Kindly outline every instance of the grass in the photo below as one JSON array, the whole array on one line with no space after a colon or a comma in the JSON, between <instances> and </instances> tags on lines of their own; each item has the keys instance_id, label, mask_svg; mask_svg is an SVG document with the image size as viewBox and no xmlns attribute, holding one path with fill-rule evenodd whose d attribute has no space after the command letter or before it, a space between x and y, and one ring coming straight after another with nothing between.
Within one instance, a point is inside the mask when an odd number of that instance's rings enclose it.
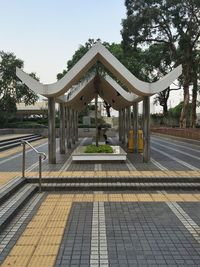
<instances>
[{"instance_id":1,"label":"grass","mask_svg":"<svg viewBox=\"0 0 200 267\"><path fill-rule=\"evenodd\" d=\"M113 150L111 146L106 144L104 145L99 145L98 147L94 145L90 145L86 146L86 151L85 149L84 153L113 153Z\"/></svg>"}]
</instances>

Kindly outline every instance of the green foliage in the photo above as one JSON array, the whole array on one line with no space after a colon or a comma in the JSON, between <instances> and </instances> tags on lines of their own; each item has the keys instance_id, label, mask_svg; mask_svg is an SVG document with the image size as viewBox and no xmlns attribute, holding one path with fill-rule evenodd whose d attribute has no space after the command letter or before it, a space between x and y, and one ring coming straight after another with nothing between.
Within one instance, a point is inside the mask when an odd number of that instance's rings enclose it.
<instances>
[{"instance_id":1,"label":"green foliage","mask_svg":"<svg viewBox=\"0 0 200 267\"><path fill-rule=\"evenodd\" d=\"M100 146L90 145L86 146L85 154L86 153L113 153L113 151L112 147L106 144L104 145L98 145Z\"/></svg>"},{"instance_id":2,"label":"green foliage","mask_svg":"<svg viewBox=\"0 0 200 267\"><path fill-rule=\"evenodd\" d=\"M15 115L17 109L16 108L17 103L23 102L27 105L29 104L33 104L38 100L38 96L34 93L26 86L20 82L16 75L16 67L23 68L23 60L19 59L12 53L7 53L3 51L0 51L0 106L1 110L0 119L1 122L7 122L9 118ZM36 75L32 72L31 76L37 79Z\"/></svg>"},{"instance_id":3,"label":"green foliage","mask_svg":"<svg viewBox=\"0 0 200 267\"><path fill-rule=\"evenodd\" d=\"M9 95L3 95L1 99L0 100L0 121L3 125L8 122L8 120L14 116L17 110L16 105L14 98L13 98Z\"/></svg>"},{"instance_id":4,"label":"green foliage","mask_svg":"<svg viewBox=\"0 0 200 267\"><path fill-rule=\"evenodd\" d=\"M169 109L168 116L171 117L175 118L179 118L183 107L183 101L181 102L176 106L173 108ZM192 108L192 104L190 103L189 105L188 113L187 115L189 119L191 112Z\"/></svg>"},{"instance_id":5,"label":"green foliage","mask_svg":"<svg viewBox=\"0 0 200 267\"><path fill-rule=\"evenodd\" d=\"M8 128L46 128L48 127L42 124L40 124L36 122L31 122L27 121L25 122L17 122L9 123L5 126Z\"/></svg>"},{"instance_id":6,"label":"green foliage","mask_svg":"<svg viewBox=\"0 0 200 267\"><path fill-rule=\"evenodd\" d=\"M164 54L164 63L172 67L182 64L183 68L183 72L181 81L184 91L184 103L181 114L180 121L180 126L184 128L189 106L189 86L196 83L200 61L198 56L199 52L200 24L199 16L200 12L200 0L188 0L184 1L180 0L140 0L136 1L132 0L125 0L125 4L127 11L127 17L123 20L122 25L123 48L131 55L138 47L153 45L158 45L162 44L165 48L166 54ZM150 59L156 62L157 57L157 63L160 64L159 60L160 56L159 51L156 47L155 53L151 53ZM193 111L196 112L195 104L196 102L196 97L194 93ZM166 100L168 95L168 91L160 98ZM193 119L195 118L195 114L193 114ZM157 100L160 101L159 97Z\"/></svg>"}]
</instances>

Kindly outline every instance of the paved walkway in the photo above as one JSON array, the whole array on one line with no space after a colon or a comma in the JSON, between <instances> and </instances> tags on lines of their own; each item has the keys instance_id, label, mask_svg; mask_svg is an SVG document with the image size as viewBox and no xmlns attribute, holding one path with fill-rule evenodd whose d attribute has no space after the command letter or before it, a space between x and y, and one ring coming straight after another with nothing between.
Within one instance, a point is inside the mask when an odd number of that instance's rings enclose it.
<instances>
[{"instance_id":1,"label":"paved walkway","mask_svg":"<svg viewBox=\"0 0 200 267\"><path fill-rule=\"evenodd\" d=\"M172 194L164 192L160 193L120 194L104 194L100 193L90 194L48 194L34 216L20 236L4 261L2 266L49 266L160 266L199 266L200 258L200 227L198 226L200 222L200 194L196 193Z\"/></svg>"},{"instance_id":2,"label":"paved walkway","mask_svg":"<svg viewBox=\"0 0 200 267\"><path fill-rule=\"evenodd\" d=\"M135 192L129 191L106 193L102 191L79 192L67 192L35 194L10 222L0 234L0 262L1 266L15 266L19 267L32 266L37 267L54 266L58 267L71 266L120 266L200 266L200 191L141 191ZM138 177L142 179L150 178L150 180L159 178L166 179L196 179L200 177L199 163L200 151L199 147L192 144L187 144L181 141L170 141L165 138L153 137L151 146L152 152L151 163L143 164L141 155L129 154L127 162L121 163L72 163L70 155L75 146L64 155L58 154L56 165L49 165L46 160L43 165L43 179L63 179L120 178L124 179ZM0 153L0 187L1 191L7 186L7 182L21 176L21 146L4 152ZM38 157L31 150L27 150L26 157L26 178L38 178ZM40 140L33 143L40 151L47 151L47 140ZM86 143L91 141L87 139Z\"/></svg>"}]
</instances>

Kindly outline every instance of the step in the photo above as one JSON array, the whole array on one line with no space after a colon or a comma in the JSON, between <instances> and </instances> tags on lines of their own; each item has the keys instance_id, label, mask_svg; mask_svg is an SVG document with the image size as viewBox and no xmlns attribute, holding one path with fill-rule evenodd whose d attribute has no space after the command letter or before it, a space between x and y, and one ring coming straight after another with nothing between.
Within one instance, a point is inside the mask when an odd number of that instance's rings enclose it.
<instances>
[{"instance_id":1,"label":"step","mask_svg":"<svg viewBox=\"0 0 200 267\"><path fill-rule=\"evenodd\" d=\"M25 185L26 181L24 178L18 177L16 178L15 178L11 180L7 183L4 185L0 187L0 202L1 204L5 201L13 194L18 190Z\"/></svg>"},{"instance_id":2,"label":"step","mask_svg":"<svg viewBox=\"0 0 200 267\"><path fill-rule=\"evenodd\" d=\"M21 145L21 141L22 139L20 139L15 141L9 142L11 141L7 142L6 142L2 144L0 144L0 151L3 151L10 148L14 148L13 147ZM25 140L29 142L37 141L38 140L44 138L41 136L37 135L36 137L36 134L33 138L33 136L30 138L26 138L24 139L23 137L23 140Z\"/></svg>"},{"instance_id":3,"label":"step","mask_svg":"<svg viewBox=\"0 0 200 267\"><path fill-rule=\"evenodd\" d=\"M0 140L0 145L5 142L13 141L18 140L24 139L38 135L39 136L38 134L29 134L25 135L16 137L9 138L7 139Z\"/></svg>"},{"instance_id":4,"label":"step","mask_svg":"<svg viewBox=\"0 0 200 267\"><path fill-rule=\"evenodd\" d=\"M42 202L45 196L44 192L43 194L36 193L26 202L13 219L9 221L9 222L1 233L0 236L0 265L9 253L12 248L16 243L21 234L24 230L35 214L38 208Z\"/></svg>"},{"instance_id":5,"label":"step","mask_svg":"<svg viewBox=\"0 0 200 267\"><path fill-rule=\"evenodd\" d=\"M112 183L116 183L120 182L121 183L125 182L142 183L163 183L161 182L170 183L186 183L184 182L191 183L200 183L200 177L150 177L44 177L46 178L42 178L42 183L103 183L107 182ZM32 178L27 178L27 181L31 183L38 183L38 178L34 177Z\"/></svg>"},{"instance_id":6,"label":"step","mask_svg":"<svg viewBox=\"0 0 200 267\"><path fill-rule=\"evenodd\" d=\"M43 183L42 186L42 191L78 191L76 190L83 191L90 191L88 190L97 191L113 191L113 190L117 191L121 191L126 190L126 191L133 190L200 190L200 183L164 183L166 182L158 183L133 183L129 182L125 183L126 182L120 183L121 182L116 183L112 183L106 182L108 183Z\"/></svg>"},{"instance_id":7,"label":"step","mask_svg":"<svg viewBox=\"0 0 200 267\"><path fill-rule=\"evenodd\" d=\"M0 206L0 231L1 233L9 221L13 218L20 209L33 194L37 192L38 188L36 185L28 184L26 184L16 192Z\"/></svg>"}]
</instances>

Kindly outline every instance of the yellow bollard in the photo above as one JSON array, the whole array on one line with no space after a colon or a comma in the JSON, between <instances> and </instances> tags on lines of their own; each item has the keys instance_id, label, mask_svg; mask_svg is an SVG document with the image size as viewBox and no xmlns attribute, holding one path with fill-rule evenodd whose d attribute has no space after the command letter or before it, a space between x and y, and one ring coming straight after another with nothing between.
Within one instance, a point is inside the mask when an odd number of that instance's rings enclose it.
<instances>
[{"instance_id":1,"label":"yellow bollard","mask_svg":"<svg viewBox=\"0 0 200 267\"><path fill-rule=\"evenodd\" d=\"M134 149L134 139L133 130L130 130L129 133L128 148L129 152L133 153Z\"/></svg>"},{"instance_id":2,"label":"yellow bollard","mask_svg":"<svg viewBox=\"0 0 200 267\"><path fill-rule=\"evenodd\" d=\"M141 153L143 152L143 145L144 147L143 142L143 131L142 130L138 130L138 152Z\"/></svg>"}]
</instances>

